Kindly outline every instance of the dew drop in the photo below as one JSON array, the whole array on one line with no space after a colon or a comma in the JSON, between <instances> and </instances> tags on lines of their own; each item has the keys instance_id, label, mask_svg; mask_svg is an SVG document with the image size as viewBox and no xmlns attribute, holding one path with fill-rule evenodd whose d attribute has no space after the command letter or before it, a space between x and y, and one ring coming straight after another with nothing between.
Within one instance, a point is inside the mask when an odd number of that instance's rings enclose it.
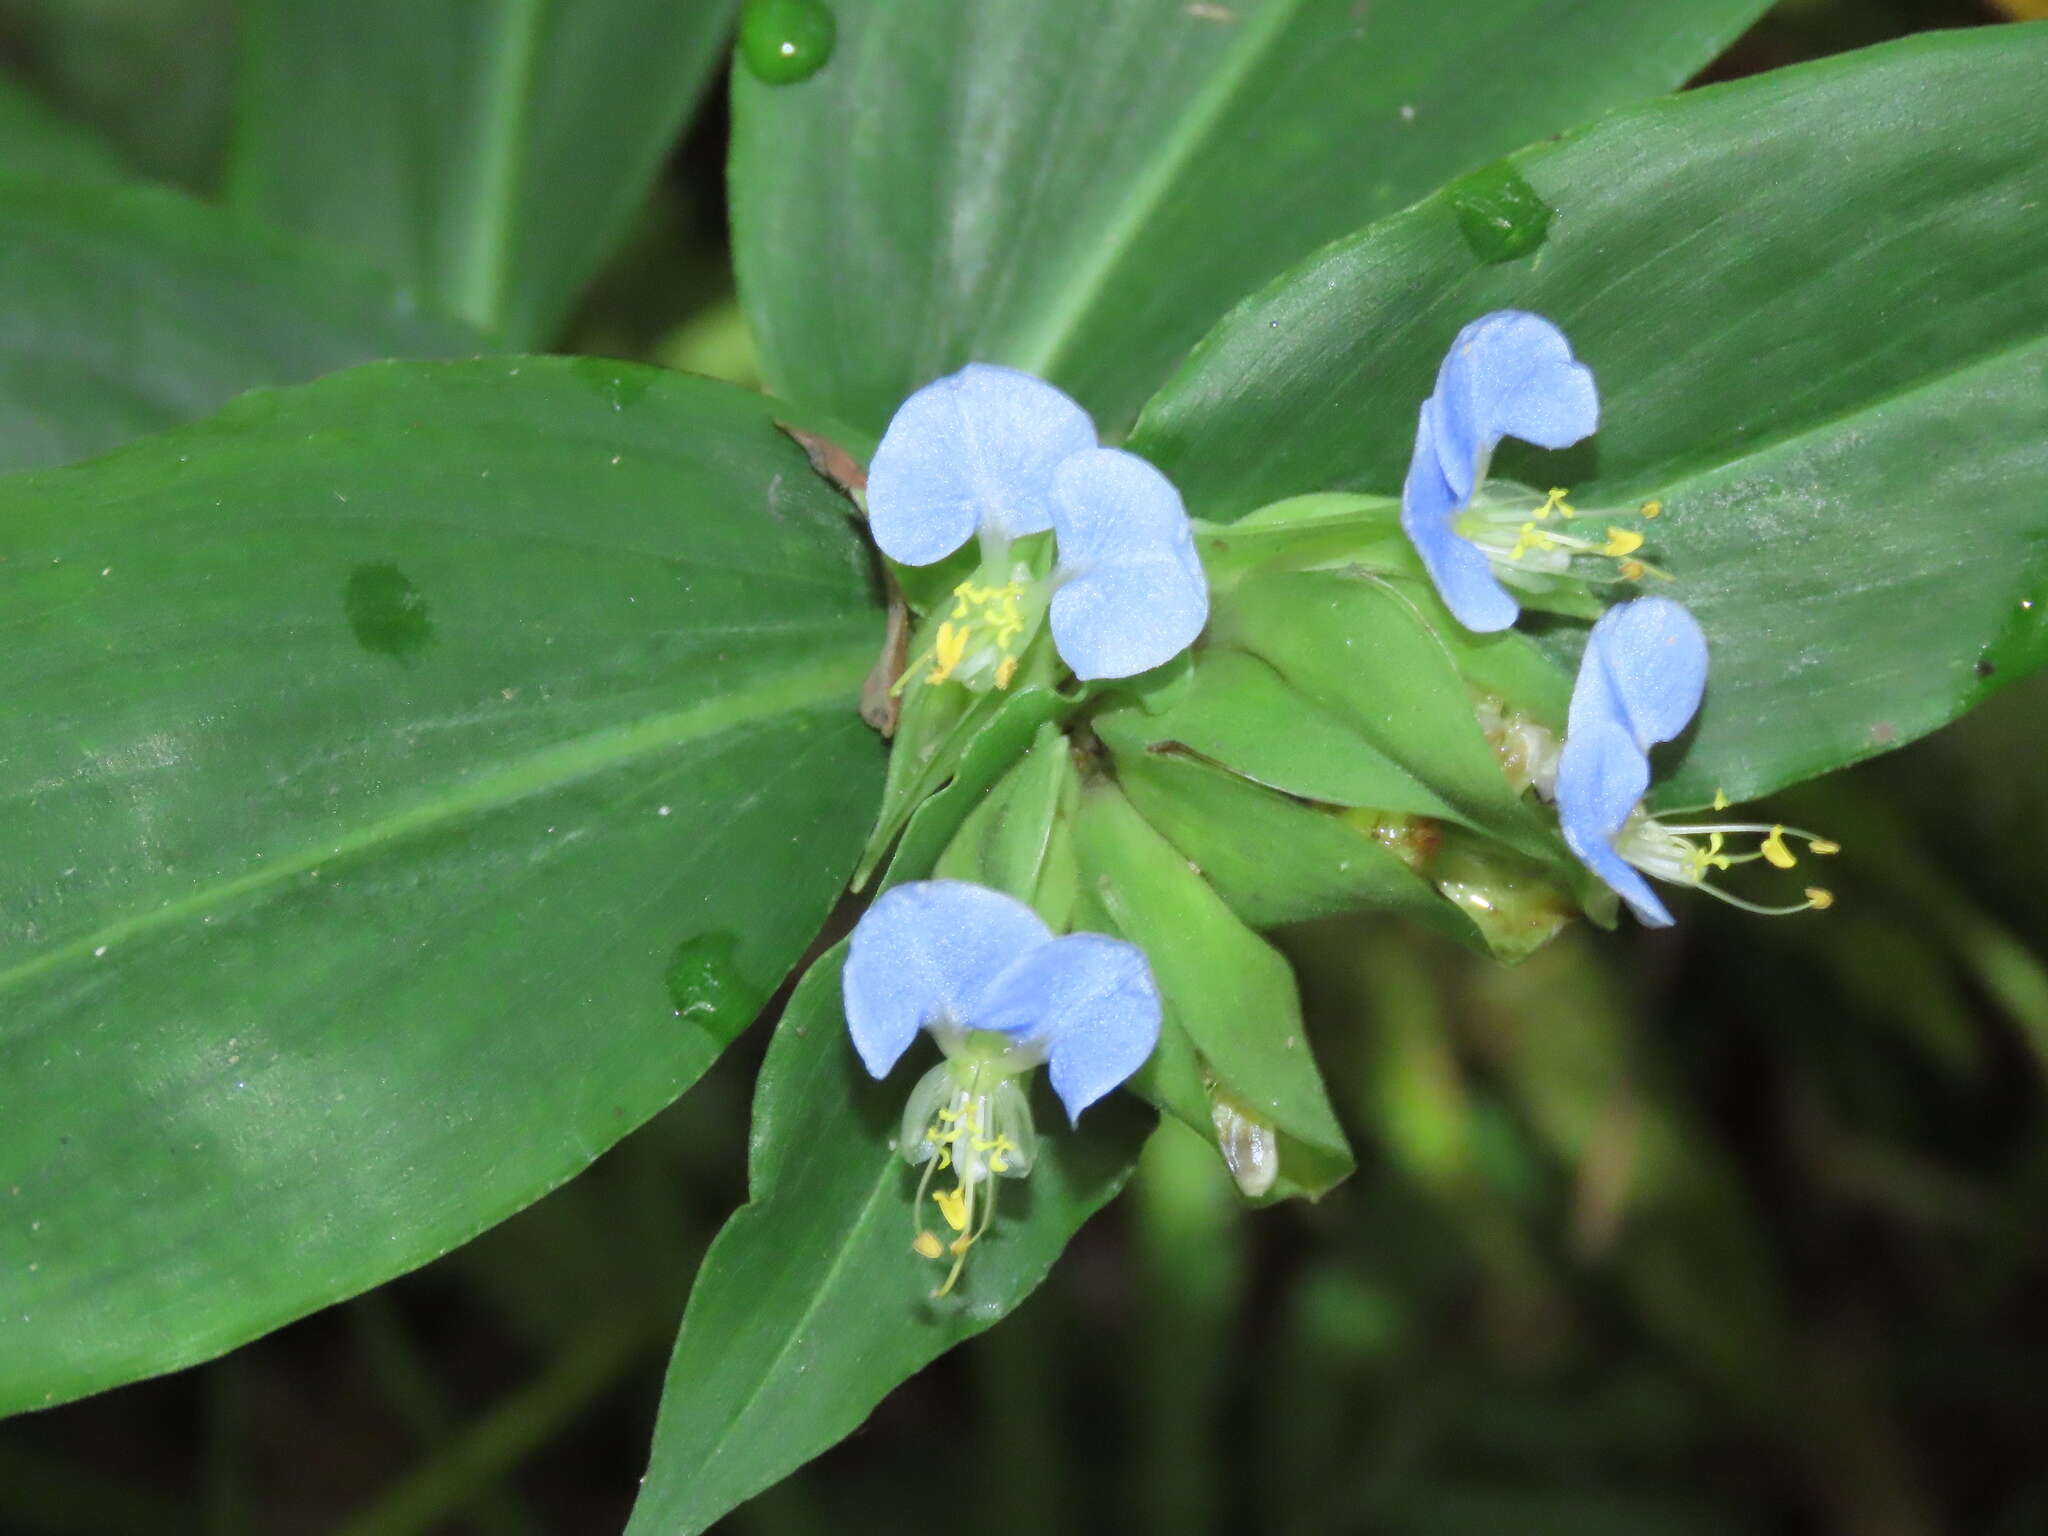
<instances>
[{"instance_id":1,"label":"dew drop","mask_svg":"<svg viewBox=\"0 0 2048 1536\"><path fill-rule=\"evenodd\" d=\"M823 0L747 0L739 30L739 52L749 71L766 83L778 85L795 84L817 73L830 58L836 38L836 17Z\"/></svg>"},{"instance_id":2,"label":"dew drop","mask_svg":"<svg viewBox=\"0 0 2048 1536\"><path fill-rule=\"evenodd\" d=\"M1510 163L1501 161L1462 177L1445 189L1468 247L1481 262L1495 264L1516 259L1536 251L1545 241L1554 212Z\"/></svg>"},{"instance_id":3,"label":"dew drop","mask_svg":"<svg viewBox=\"0 0 2048 1536\"><path fill-rule=\"evenodd\" d=\"M674 1016L689 1021L724 1041L733 1038L750 1022L766 1000L766 993L740 973L735 961L736 938L731 932L713 931L685 940L673 952L663 979Z\"/></svg>"},{"instance_id":4,"label":"dew drop","mask_svg":"<svg viewBox=\"0 0 2048 1536\"><path fill-rule=\"evenodd\" d=\"M352 571L343 590L344 613L359 644L366 650L391 657L403 663L416 659L433 641L435 629L424 599L410 580L396 566L388 564L366 564Z\"/></svg>"}]
</instances>

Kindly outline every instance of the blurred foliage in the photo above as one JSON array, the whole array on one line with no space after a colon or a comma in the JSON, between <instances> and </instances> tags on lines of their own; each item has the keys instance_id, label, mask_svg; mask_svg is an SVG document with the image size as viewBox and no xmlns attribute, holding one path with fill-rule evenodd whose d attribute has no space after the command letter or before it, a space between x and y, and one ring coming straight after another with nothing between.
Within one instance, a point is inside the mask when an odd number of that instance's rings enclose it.
<instances>
[{"instance_id":1,"label":"blurred foliage","mask_svg":"<svg viewBox=\"0 0 2048 1536\"><path fill-rule=\"evenodd\" d=\"M2032 1300L2048 1290L2048 893L2037 864L2048 852L2048 677L2013 689L1936 738L1778 800L1778 813L1842 840L1834 913L1768 924L1692 901L1671 933L1572 934L1515 970L1497 969L1410 925L1346 920L1288 931L1336 1111L1361 1153L1361 1172L1318 1204L1247 1214L1201 1144L1170 1124L1148 1150L1135 1195L1085 1230L1040 1296L893 1395L862 1432L726 1521L733 1533L877 1532L958 1519L956 1475L976 1473L974 1524L991 1536L1119 1530L1670 1536L1821 1531L1867 1536L2048 1531L2048 1327ZM204 1367L0 1426L0 1532L55 1533L609 1532L626 1521L669 1346L702 1247L743 1192L746 1101L767 1035L757 1028L674 1107L563 1190L425 1270ZM226 131L226 0L0 0L0 54L149 173L211 189ZM733 302L721 209L722 109L715 101L680 149L625 250L569 327L571 347L754 380L753 353ZM1715 79L1991 14L1960 0L1792 0L1714 68Z\"/></svg>"}]
</instances>

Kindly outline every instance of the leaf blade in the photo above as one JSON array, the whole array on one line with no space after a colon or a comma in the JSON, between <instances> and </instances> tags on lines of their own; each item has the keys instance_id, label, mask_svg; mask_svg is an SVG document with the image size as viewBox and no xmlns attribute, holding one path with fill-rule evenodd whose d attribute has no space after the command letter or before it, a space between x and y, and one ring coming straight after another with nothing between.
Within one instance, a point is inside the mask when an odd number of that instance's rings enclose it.
<instances>
[{"instance_id":1,"label":"leaf blade","mask_svg":"<svg viewBox=\"0 0 2048 1536\"><path fill-rule=\"evenodd\" d=\"M1530 307L1560 322L1601 380L1604 429L1578 451L1519 461L1542 483L1573 483L1582 508L1662 497L1666 515L1644 529L1714 644L1714 672L1698 732L1660 793L1668 802L1703 801L1718 787L1742 799L1911 740L2048 657L2048 607L2035 600L2048 574L2037 509L2048 479L2038 378L2048 305L2036 276L2047 250L2029 206L2042 195L2048 147L2037 119L2018 110L2048 57L2048 26L1932 35L1652 104L1511 157L1556 216L1540 253L1519 263L1483 264L1466 247L1447 194L1358 233L1250 301L1216 330L1148 409L1132 442L1180 483L1196 511L1225 518L1308 488L1398 486L1412 443L1415 408L1458 325L1494 307Z\"/></svg>"},{"instance_id":2,"label":"leaf blade","mask_svg":"<svg viewBox=\"0 0 2048 1536\"><path fill-rule=\"evenodd\" d=\"M880 630L863 555L839 506L754 396L619 365L530 359L491 364L375 366L309 388L247 398L222 418L73 469L1 486L12 732L0 803L7 927L0 931L0 1056L22 1095L0 1134L0 1184L21 1219L1 1234L0 1408L25 1408L192 1361L435 1256L558 1183L685 1088L750 1017L806 943L851 864L880 779L880 750L854 702Z\"/></svg>"},{"instance_id":3,"label":"leaf blade","mask_svg":"<svg viewBox=\"0 0 2048 1536\"><path fill-rule=\"evenodd\" d=\"M1084 14L1053 0L966 9L937 0L859 0L835 7L840 35L832 63L800 87L735 79L734 209L741 288L775 387L875 431L911 389L971 359L1006 363L1050 377L1079 398L1113 437L1206 326L1247 292L1361 221L1393 211L1455 174L1606 107L1678 85L1764 9L1752 0L1696 0L1650 13L1626 4L1527 3L1447 15L1425 0L1380 0L1368 8L1274 0L1210 8L1156 0ZM826 259L843 281L811 280Z\"/></svg>"}]
</instances>

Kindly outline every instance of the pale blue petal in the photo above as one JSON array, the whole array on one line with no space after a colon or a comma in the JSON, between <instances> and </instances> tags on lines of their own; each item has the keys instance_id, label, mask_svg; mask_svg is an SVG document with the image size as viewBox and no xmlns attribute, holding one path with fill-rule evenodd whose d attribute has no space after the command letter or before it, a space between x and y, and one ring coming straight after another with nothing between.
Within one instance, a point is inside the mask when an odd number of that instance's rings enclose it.
<instances>
[{"instance_id":1,"label":"pale blue petal","mask_svg":"<svg viewBox=\"0 0 2048 1536\"><path fill-rule=\"evenodd\" d=\"M1051 527L1053 475L1066 457L1096 447L1096 432L1086 412L1054 386L1012 369L977 362L921 388L899 406L870 465L866 495L871 533L884 554L905 565L926 565L943 558L968 541L985 522L1014 538Z\"/></svg>"},{"instance_id":2,"label":"pale blue petal","mask_svg":"<svg viewBox=\"0 0 2048 1536\"><path fill-rule=\"evenodd\" d=\"M1050 607L1050 625L1060 655L1081 679L1127 677L1163 664L1191 645L1208 620L1208 587L1182 500L1169 480L1144 460L1121 450L1098 448L1070 457L1057 471L1054 516L1060 582Z\"/></svg>"},{"instance_id":3,"label":"pale blue petal","mask_svg":"<svg viewBox=\"0 0 2048 1536\"><path fill-rule=\"evenodd\" d=\"M1162 1010L1156 984L1142 951L1129 943L1085 932L1061 937L1027 954L997 980L983 1003L975 1025L1027 1038L1045 1046L1051 1084L1072 1119L1138 1071L1157 1045Z\"/></svg>"},{"instance_id":4,"label":"pale blue petal","mask_svg":"<svg viewBox=\"0 0 2048 1536\"><path fill-rule=\"evenodd\" d=\"M1444 479L1433 441L1432 411L1426 408L1419 417L1417 440L1403 494L1401 524L1443 601L1460 623L1477 633L1493 632L1511 627L1520 611L1517 602L1494 576L1484 552L1452 530L1463 503Z\"/></svg>"},{"instance_id":5,"label":"pale blue petal","mask_svg":"<svg viewBox=\"0 0 2048 1536\"><path fill-rule=\"evenodd\" d=\"M1569 446L1598 429L1598 396L1590 369L1574 360L1566 337L1552 322L1526 311L1505 310L1488 314L1466 326L1455 339L1440 370L1435 395L1438 410L1437 447L1449 482L1462 499L1469 499L1477 474L1502 437L1510 436L1550 450Z\"/></svg>"},{"instance_id":6,"label":"pale blue petal","mask_svg":"<svg viewBox=\"0 0 2048 1536\"><path fill-rule=\"evenodd\" d=\"M1652 595L1613 607L1594 625L1583 654L1568 717L1568 735L1576 735L1597 722L1612 722L1623 728L1641 751L1679 736L1699 709L1708 671L1707 645L1699 624L1679 602Z\"/></svg>"},{"instance_id":7,"label":"pale blue petal","mask_svg":"<svg viewBox=\"0 0 2048 1536\"><path fill-rule=\"evenodd\" d=\"M1647 757L1621 724L1607 721L1589 721L1583 728L1573 727L1560 756L1556 780L1556 800L1563 836L1573 854L1628 903L1641 921L1650 926L1671 926L1673 919L1645 878L1615 851L1612 840L1643 798L1651 773Z\"/></svg>"},{"instance_id":8,"label":"pale blue petal","mask_svg":"<svg viewBox=\"0 0 2048 1536\"><path fill-rule=\"evenodd\" d=\"M1028 951L1049 943L1051 932L1028 906L1004 894L966 882L942 880L904 884L886 893L861 917L852 934L842 980L845 1013L855 1048L872 1076L883 1077L907 1049L920 1027L941 1017L968 1024L994 980Z\"/></svg>"}]
</instances>

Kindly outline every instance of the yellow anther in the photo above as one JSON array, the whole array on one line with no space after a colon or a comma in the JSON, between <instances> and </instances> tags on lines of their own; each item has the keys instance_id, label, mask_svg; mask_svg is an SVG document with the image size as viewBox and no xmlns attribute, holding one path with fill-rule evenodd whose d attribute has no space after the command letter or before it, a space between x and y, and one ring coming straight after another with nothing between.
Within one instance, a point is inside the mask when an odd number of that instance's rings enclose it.
<instances>
[{"instance_id":1,"label":"yellow anther","mask_svg":"<svg viewBox=\"0 0 2048 1536\"><path fill-rule=\"evenodd\" d=\"M956 1232L964 1231L966 1223L966 1212L964 1191L957 1187L951 1190L934 1191L932 1198L949 1226Z\"/></svg>"},{"instance_id":2,"label":"yellow anther","mask_svg":"<svg viewBox=\"0 0 2048 1536\"><path fill-rule=\"evenodd\" d=\"M1826 910L1834 904L1834 898L1831 892L1823 888L1811 887L1805 889L1805 894L1813 910Z\"/></svg>"},{"instance_id":3,"label":"yellow anther","mask_svg":"<svg viewBox=\"0 0 2048 1536\"><path fill-rule=\"evenodd\" d=\"M974 1237L964 1235L954 1239L948 1250L956 1256L964 1255L974 1242Z\"/></svg>"},{"instance_id":4,"label":"yellow anther","mask_svg":"<svg viewBox=\"0 0 2048 1536\"><path fill-rule=\"evenodd\" d=\"M1654 519L1662 515L1663 509L1663 503L1659 500L1650 500L1641 505L1640 514L1647 519Z\"/></svg>"},{"instance_id":5,"label":"yellow anther","mask_svg":"<svg viewBox=\"0 0 2048 1536\"><path fill-rule=\"evenodd\" d=\"M1567 489L1553 487L1548 491L1545 502L1537 509L1535 516L1539 519L1545 519L1554 512L1566 518L1571 518L1577 515L1576 510L1567 503L1565 498L1569 493Z\"/></svg>"},{"instance_id":6,"label":"yellow anther","mask_svg":"<svg viewBox=\"0 0 2048 1536\"><path fill-rule=\"evenodd\" d=\"M1837 854L1840 850L1840 844L1831 840L1815 838L1811 840L1809 846L1811 852L1817 855L1826 856Z\"/></svg>"},{"instance_id":7,"label":"yellow anther","mask_svg":"<svg viewBox=\"0 0 2048 1536\"><path fill-rule=\"evenodd\" d=\"M1640 533L1618 527L1609 527L1607 541L1599 551L1604 557L1617 558L1631 555L1642 546L1644 540Z\"/></svg>"},{"instance_id":8,"label":"yellow anther","mask_svg":"<svg viewBox=\"0 0 2048 1536\"><path fill-rule=\"evenodd\" d=\"M975 1140L972 1145L976 1151L987 1155L985 1161L990 1172L994 1174L1005 1174L1011 1166L1005 1154L1019 1150L1007 1135L999 1135L993 1138Z\"/></svg>"},{"instance_id":9,"label":"yellow anther","mask_svg":"<svg viewBox=\"0 0 2048 1536\"><path fill-rule=\"evenodd\" d=\"M1728 809L1732 802L1727 797L1722 789L1717 788L1711 803L1712 809L1717 812Z\"/></svg>"},{"instance_id":10,"label":"yellow anther","mask_svg":"<svg viewBox=\"0 0 2048 1536\"><path fill-rule=\"evenodd\" d=\"M1017 657L1007 655L998 666L995 680L998 690L1006 690L1014 678L1018 664Z\"/></svg>"},{"instance_id":11,"label":"yellow anther","mask_svg":"<svg viewBox=\"0 0 2048 1536\"><path fill-rule=\"evenodd\" d=\"M1780 825L1773 828L1760 845L1760 851L1765 860L1778 869L1791 869L1796 863L1796 858L1784 841L1784 827Z\"/></svg>"},{"instance_id":12,"label":"yellow anther","mask_svg":"<svg viewBox=\"0 0 2048 1536\"><path fill-rule=\"evenodd\" d=\"M913 1241L913 1250L923 1258L935 1260L941 1258L944 1250L938 1238L932 1232L920 1230Z\"/></svg>"},{"instance_id":13,"label":"yellow anther","mask_svg":"<svg viewBox=\"0 0 2048 1536\"><path fill-rule=\"evenodd\" d=\"M1534 520L1524 523L1518 531L1517 541L1509 552L1508 559L1521 560L1529 550L1548 550L1557 547L1554 539L1538 527Z\"/></svg>"},{"instance_id":14,"label":"yellow anther","mask_svg":"<svg viewBox=\"0 0 2048 1536\"><path fill-rule=\"evenodd\" d=\"M1633 560L1623 560L1619 568L1621 577L1625 580L1632 581L1640 580L1646 572L1646 568L1642 562Z\"/></svg>"},{"instance_id":15,"label":"yellow anther","mask_svg":"<svg viewBox=\"0 0 2048 1536\"><path fill-rule=\"evenodd\" d=\"M970 632L965 626L946 621L941 623L935 641L933 669L927 681L934 684L946 681L965 658Z\"/></svg>"}]
</instances>

